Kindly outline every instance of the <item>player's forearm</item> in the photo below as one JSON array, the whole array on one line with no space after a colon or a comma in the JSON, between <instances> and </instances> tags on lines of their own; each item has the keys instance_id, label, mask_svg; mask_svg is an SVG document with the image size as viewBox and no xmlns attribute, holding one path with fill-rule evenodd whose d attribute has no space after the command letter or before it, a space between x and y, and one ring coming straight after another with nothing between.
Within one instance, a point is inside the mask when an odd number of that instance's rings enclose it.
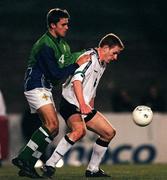
<instances>
[{"instance_id":1,"label":"player's forearm","mask_svg":"<svg viewBox=\"0 0 167 180\"><path fill-rule=\"evenodd\" d=\"M89 104L91 107L92 108L94 108L94 98L92 98Z\"/></svg>"}]
</instances>

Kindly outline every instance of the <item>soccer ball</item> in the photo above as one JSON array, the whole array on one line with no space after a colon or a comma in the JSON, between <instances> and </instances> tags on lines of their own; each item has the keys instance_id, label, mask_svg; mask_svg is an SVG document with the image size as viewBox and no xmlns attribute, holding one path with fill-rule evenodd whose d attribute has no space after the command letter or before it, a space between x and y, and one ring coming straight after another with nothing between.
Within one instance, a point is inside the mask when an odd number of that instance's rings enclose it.
<instances>
[{"instance_id":1,"label":"soccer ball","mask_svg":"<svg viewBox=\"0 0 167 180\"><path fill-rule=\"evenodd\" d=\"M139 126L143 126L142 127L146 126L150 124L153 118L153 113L150 107L142 105L138 106L134 109L132 114L133 120L135 123L136 124Z\"/></svg>"}]
</instances>

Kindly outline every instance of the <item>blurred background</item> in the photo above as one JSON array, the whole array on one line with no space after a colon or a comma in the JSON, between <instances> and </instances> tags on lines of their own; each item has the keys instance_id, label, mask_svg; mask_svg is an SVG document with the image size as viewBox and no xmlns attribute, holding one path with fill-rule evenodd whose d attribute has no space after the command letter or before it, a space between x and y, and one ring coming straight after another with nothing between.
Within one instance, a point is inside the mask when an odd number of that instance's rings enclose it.
<instances>
[{"instance_id":1,"label":"blurred background","mask_svg":"<svg viewBox=\"0 0 167 180\"><path fill-rule=\"evenodd\" d=\"M23 80L29 54L33 44L46 30L46 15L49 9L57 7L67 9L71 16L69 32L66 38L71 47L71 51L76 51L97 46L100 39L106 34L112 32L119 36L125 45L125 49L120 55L119 60L110 64L107 68L98 88L95 107L100 111L108 113L114 113L131 112L136 105L143 104L148 105L156 112L165 114L167 110L167 80L166 76L167 62L166 58L167 56L166 46L167 38L166 34L167 30L166 18L165 14L166 8L164 1L154 0L147 0L134 1L130 0L122 1L105 0L101 1L93 0L42 0L0 0L0 87L5 101L7 114L15 114L20 115L10 117L14 122L18 122L18 116L20 120L27 107L23 92ZM61 85L54 89L54 97L57 105L61 96L57 96L61 91ZM13 125L10 125L10 128L14 128ZM147 135L150 137L150 130ZM14 139L18 141L18 136ZM161 119L164 118L157 116Z\"/></svg>"},{"instance_id":2,"label":"blurred background","mask_svg":"<svg viewBox=\"0 0 167 180\"><path fill-rule=\"evenodd\" d=\"M64 8L68 10L71 16L69 32L67 36L67 40L71 46L71 50L75 51L96 46L100 39L107 33L113 32L119 36L125 45L125 49L120 56L118 61L109 65L98 89L96 104L97 108L104 111L115 111L115 105L112 101L115 96L129 96L133 104L141 104L141 99L148 94L150 86L156 86L165 100L166 100L167 81L166 77L167 59L166 61L167 53L166 49L167 35L166 37L167 26L165 22L165 6L162 1L154 0L128 1L120 1L106 0L102 1L92 0L86 0L82 1L74 0L34 0L0 0L0 20L1 18L0 30L0 88L3 92L7 107L7 112L21 112L24 108L23 83L24 73L26 68L28 55L33 44L46 30L45 16L49 9L57 7ZM61 86L54 90L55 93L61 89Z\"/></svg>"}]
</instances>

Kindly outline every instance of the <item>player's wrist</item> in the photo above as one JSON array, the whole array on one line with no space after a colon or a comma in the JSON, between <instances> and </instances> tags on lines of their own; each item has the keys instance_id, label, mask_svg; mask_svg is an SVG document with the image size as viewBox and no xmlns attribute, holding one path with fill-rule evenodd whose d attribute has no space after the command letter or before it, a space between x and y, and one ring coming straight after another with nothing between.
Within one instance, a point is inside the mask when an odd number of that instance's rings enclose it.
<instances>
[{"instance_id":1,"label":"player's wrist","mask_svg":"<svg viewBox=\"0 0 167 180\"><path fill-rule=\"evenodd\" d=\"M86 103L84 102L79 102L79 104L80 108L86 106Z\"/></svg>"}]
</instances>

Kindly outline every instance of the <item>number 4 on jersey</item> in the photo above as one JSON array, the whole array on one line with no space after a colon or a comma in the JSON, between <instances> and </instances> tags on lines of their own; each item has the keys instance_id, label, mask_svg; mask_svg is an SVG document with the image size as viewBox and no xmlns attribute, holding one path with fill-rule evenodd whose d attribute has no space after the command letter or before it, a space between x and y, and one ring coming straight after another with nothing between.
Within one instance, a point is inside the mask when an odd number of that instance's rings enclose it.
<instances>
[{"instance_id":1,"label":"number 4 on jersey","mask_svg":"<svg viewBox=\"0 0 167 180\"><path fill-rule=\"evenodd\" d=\"M62 64L64 64L64 54L62 54L58 61Z\"/></svg>"}]
</instances>

